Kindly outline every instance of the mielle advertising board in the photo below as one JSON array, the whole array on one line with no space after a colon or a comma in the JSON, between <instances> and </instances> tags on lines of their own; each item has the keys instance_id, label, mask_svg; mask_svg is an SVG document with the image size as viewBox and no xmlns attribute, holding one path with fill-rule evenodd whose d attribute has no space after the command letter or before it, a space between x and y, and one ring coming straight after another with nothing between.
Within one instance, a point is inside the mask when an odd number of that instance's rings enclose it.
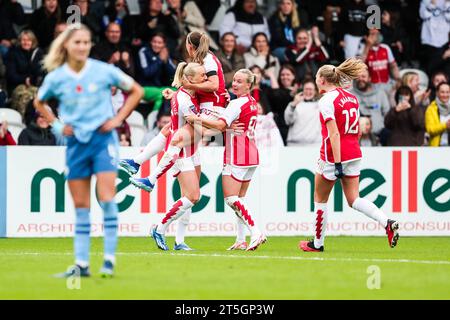
<instances>
[{"instance_id":1,"label":"mielle advertising board","mask_svg":"<svg viewBox=\"0 0 450 320\"><path fill-rule=\"evenodd\" d=\"M364 148L363 154L360 191L362 196L374 202L392 218L400 221L402 235L450 235L450 153L448 148ZM54 237L71 236L73 232L74 211L73 204L64 175L65 167L65 147L2 147L0 154L0 237ZM255 221L267 235L312 235L314 231L313 192L314 172L318 156L318 148L289 148L261 150L262 164L255 173L246 199ZM152 225L158 222L179 195L179 186L170 174L159 180L156 188L151 194L137 189L128 183L128 175L120 170L117 182L117 201L120 212L120 234L124 236L147 236ZM219 147L208 147L201 150L202 166L201 199L194 209L188 231L188 236L218 235L230 236L235 234L235 217L231 210L224 204L220 176L222 165L223 149ZM328 202L330 212L328 228L328 235L384 235L383 227L347 206L340 184L336 186ZM102 236L102 214L95 195L92 190L91 202L92 236ZM157 162L156 157L143 165L140 174L147 175ZM139 148L121 148L121 157L130 157L138 152ZM169 230L169 235L173 234L176 227L175 222ZM96 186L93 180L92 189Z\"/></svg>"}]
</instances>

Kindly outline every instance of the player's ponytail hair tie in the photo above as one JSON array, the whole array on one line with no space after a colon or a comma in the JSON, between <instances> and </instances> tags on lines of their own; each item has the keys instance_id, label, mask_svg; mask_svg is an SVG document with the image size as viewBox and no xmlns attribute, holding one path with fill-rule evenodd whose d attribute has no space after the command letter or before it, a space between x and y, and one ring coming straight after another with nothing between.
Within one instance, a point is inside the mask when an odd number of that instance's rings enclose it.
<instances>
[{"instance_id":1,"label":"player's ponytail hair tie","mask_svg":"<svg viewBox=\"0 0 450 320\"><path fill-rule=\"evenodd\" d=\"M329 65L325 65L321 67L318 71L318 75L323 78L330 84L340 87L346 87L351 84L351 81L359 77L360 74L365 70L367 70L367 66L362 60L355 58L349 58L342 63L336 67Z\"/></svg>"}]
</instances>

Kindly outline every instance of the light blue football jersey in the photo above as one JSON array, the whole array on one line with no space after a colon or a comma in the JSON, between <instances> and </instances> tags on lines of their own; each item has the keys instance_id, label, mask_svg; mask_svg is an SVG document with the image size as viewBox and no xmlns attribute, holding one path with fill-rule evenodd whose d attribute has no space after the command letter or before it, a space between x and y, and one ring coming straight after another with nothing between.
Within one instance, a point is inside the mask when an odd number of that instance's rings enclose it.
<instances>
[{"instance_id":1,"label":"light blue football jersey","mask_svg":"<svg viewBox=\"0 0 450 320\"><path fill-rule=\"evenodd\" d=\"M38 92L38 99L42 101L47 101L53 98L59 101L59 118L66 124L71 125L74 129L75 138L82 143L87 143L91 139L93 132L99 128L106 120L113 117L114 113L111 98L111 87L116 86L126 91L130 90L135 81L115 66L93 59L88 59L82 70L78 73L74 72L66 63L48 74Z\"/></svg>"}]
</instances>

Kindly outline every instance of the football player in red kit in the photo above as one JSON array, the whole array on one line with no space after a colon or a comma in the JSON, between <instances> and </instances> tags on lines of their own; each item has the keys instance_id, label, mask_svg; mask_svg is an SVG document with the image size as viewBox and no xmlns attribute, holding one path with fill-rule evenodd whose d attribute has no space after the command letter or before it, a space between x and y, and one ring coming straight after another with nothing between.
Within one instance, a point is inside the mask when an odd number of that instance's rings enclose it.
<instances>
[{"instance_id":1,"label":"football player in red kit","mask_svg":"<svg viewBox=\"0 0 450 320\"><path fill-rule=\"evenodd\" d=\"M299 246L303 251L316 252L324 251L324 243L327 220L327 202L331 191L337 179L341 179L341 183L349 206L358 211L379 222L385 227L390 247L395 247L399 237L398 230L399 226L398 222L388 219L386 215L370 201L359 197L359 186L360 164L362 155L358 141L359 127L359 106L357 98L345 89L367 66L360 59L350 58L337 67L330 65L323 65L316 74L316 83L318 88L323 95L319 102L320 118L322 129L322 144L315 177L315 191L314 195L316 219L315 239L308 241L300 241Z\"/></svg>"},{"instance_id":2,"label":"football player in red kit","mask_svg":"<svg viewBox=\"0 0 450 320\"><path fill-rule=\"evenodd\" d=\"M256 250L261 244L265 243L267 239L256 225L244 200L247 191L252 177L259 163L259 156L254 137L257 115L257 105L255 100L250 96L250 92L255 82L255 76L250 70L244 69L240 69L234 76L232 87L233 92L237 95L237 99L231 101L218 120L206 119L193 115L187 116L187 121L193 124L199 123L204 127L224 131L236 120L244 125L244 134L237 134L232 130L226 133L225 142L224 167L222 173L223 189L225 201L233 210L238 218L242 221L249 230L251 234L251 240L246 250Z\"/></svg>"}]
</instances>

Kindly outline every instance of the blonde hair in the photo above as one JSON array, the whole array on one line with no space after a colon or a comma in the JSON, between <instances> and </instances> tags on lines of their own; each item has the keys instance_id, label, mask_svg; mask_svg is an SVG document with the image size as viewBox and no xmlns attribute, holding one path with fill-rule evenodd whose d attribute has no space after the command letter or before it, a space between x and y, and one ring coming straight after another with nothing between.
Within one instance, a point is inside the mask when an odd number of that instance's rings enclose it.
<instances>
[{"instance_id":1,"label":"blonde hair","mask_svg":"<svg viewBox=\"0 0 450 320\"><path fill-rule=\"evenodd\" d=\"M240 69L234 74L240 73L244 74L246 77L246 82L250 84L251 84L250 89L251 90L252 90L256 83L256 76L253 72L248 69Z\"/></svg>"},{"instance_id":2,"label":"blonde hair","mask_svg":"<svg viewBox=\"0 0 450 320\"><path fill-rule=\"evenodd\" d=\"M297 5L295 1L293 0L287 0L291 2L293 6L293 10L290 16L291 18L292 29L294 29L294 30L299 27L300 27L300 21L297 9ZM278 16L280 20L284 23L285 22L287 18L282 14L281 10L278 10ZM280 7L284 0L280 0L279 3Z\"/></svg>"},{"instance_id":3,"label":"blonde hair","mask_svg":"<svg viewBox=\"0 0 450 320\"><path fill-rule=\"evenodd\" d=\"M45 71L49 72L55 69L64 64L67 60L67 51L64 46L67 42L74 34L76 31L83 30L87 31L90 36L90 31L88 27L80 23L75 23L69 25L62 33L58 35L56 39L52 43L48 53L43 60L43 64Z\"/></svg>"},{"instance_id":4,"label":"blonde hair","mask_svg":"<svg viewBox=\"0 0 450 320\"><path fill-rule=\"evenodd\" d=\"M331 84L335 85L339 87L345 87L351 84L351 81L359 77L360 74L365 70L367 70L367 66L362 60L354 58L350 58L341 63L337 68L332 65L325 65L318 69L317 75L324 78L324 80Z\"/></svg>"},{"instance_id":5,"label":"blonde hair","mask_svg":"<svg viewBox=\"0 0 450 320\"><path fill-rule=\"evenodd\" d=\"M24 36L28 36L32 42L32 49L34 49L38 47L38 41L36 36L33 31L27 29L22 31L21 31L19 35L18 36L19 45L21 41L23 37Z\"/></svg>"},{"instance_id":6,"label":"blonde hair","mask_svg":"<svg viewBox=\"0 0 450 320\"><path fill-rule=\"evenodd\" d=\"M188 63L184 62L180 62L177 67L174 77L174 79L171 85L174 87L179 88L182 86L182 82L183 78L185 78L189 76L195 76L197 68L202 66L201 64L193 62Z\"/></svg>"},{"instance_id":7,"label":"blonde hair","mask_svg":"<svg viewBox=\"0 0 450 320\"><path fill-rule=\"evenodd\" d=\"M191 31L187 36L186 41L195 48L195 52L193 57L192 58L192 62L203 64L206 56L209 51L209 47L210 43L209 38L205 33L201 33L197 31Z\"/></svg>"},{"instance_id":8,"label":"blonde hair","mask_svg":"<svg viewBox=\"0 0 450 320\"><path fill-rule=\"evenodd\" d=\"M420 77L418 76L420 75L416 72L412 71L407 71L409 72L404 73L403 77L402 75L401 84L404 86L409 86L409 83L414 76Z\"/></svg>"}]
</instances>

